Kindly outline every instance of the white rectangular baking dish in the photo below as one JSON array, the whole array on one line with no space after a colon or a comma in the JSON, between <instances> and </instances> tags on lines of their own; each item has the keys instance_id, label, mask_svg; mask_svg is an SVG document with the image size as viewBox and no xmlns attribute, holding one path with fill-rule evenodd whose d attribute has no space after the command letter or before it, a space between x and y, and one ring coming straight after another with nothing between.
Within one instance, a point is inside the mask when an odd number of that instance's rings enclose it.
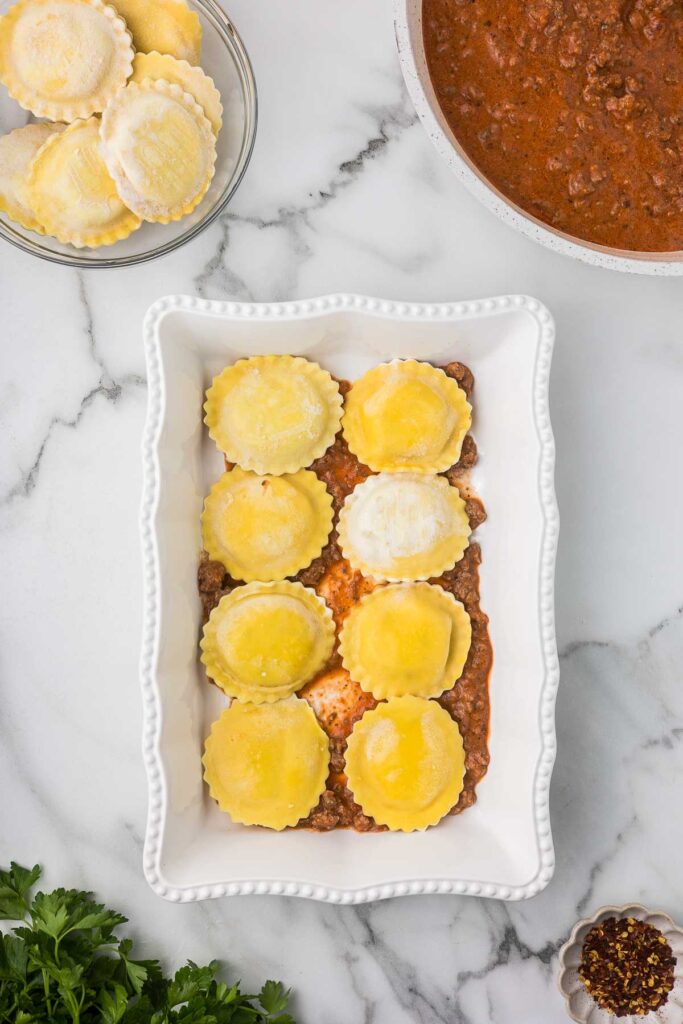
<instances>
[{"instance_id":1,"label":"white rectangular baking dish","mask_svg":"<svg viewBox=\"0 0 683 1024\"><path fill-rule=\"evenodd\" d=\"M231 894L284 893L344 904L407 894L448 892L519 900L537 894L552 877L554 861L547 795L555 752L554 705L559 676L554 627L554 571L559 522L553 482L554 446L548 410L548 384L554 334L552 316L538 301L521 295L441 305L390 302L346 294L272 305L210 302L180 295L161 299L150 308L143 326L150 394L143 448L144 486L142 513L145 612L141 672L144 707L144 751L149 787L149 812L144 854L144 873L155 892L174 901L188 901ZM200 606L196 585L202 502L223 464L202 423L203 392L215 373L240 356L270 352L307 355L340 377L354 378L374 364L395 357L415 357L439 363L457 359L469 365L476 376L474 434L481 456L471 479L490 516L477 533L483 552L481 575L482 607L488 613L495 660L491 678L490 770L480 785L477 805L421 834L286 831L281 833L235 825L213 805L202 782L201 752L204 738L224 701L217 688L207 685L198 658Z\"/></svg>"}]
</instances>

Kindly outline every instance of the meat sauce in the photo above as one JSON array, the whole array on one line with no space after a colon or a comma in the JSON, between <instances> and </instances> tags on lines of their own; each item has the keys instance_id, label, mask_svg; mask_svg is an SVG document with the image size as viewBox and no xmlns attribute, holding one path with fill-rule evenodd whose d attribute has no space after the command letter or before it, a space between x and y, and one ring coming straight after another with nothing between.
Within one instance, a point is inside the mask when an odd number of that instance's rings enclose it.
<instances>
[{"instance_id":1,"label":"meat sauce","mask_svg":"<svg viewBox=\"0 0 683 1024\"><path fill-rule=\"evenodd\" d=\"M446 120L470 159L492 184L524 210L553 227L584 240L630 251L669 252L683 249L683 0L423 0L423 29L426 58L434 89Z\"/></svg>"},{"instance_id":2,"label":"meat sauce","mask_svg":"<svg viewBox=\"0 0 683 1024\"><path fill-rule=\"evenodd\" d=\"M489 709L488 680L492 662L492 652L487 617L480 607L479 586L480 547L472 542L454 568L435 580L464 604L472 623L472 643L461 679L438 700L459 725L465 751L465 776L463 790L451 814L460 813L476 801L475 787L486 772L489 762L488 743ZM376 706L374 698L353 681L342 666L336 645L327 666L298 693L310 703L330 742L330 776L318 806L297 826L322 831L348 826L358 831L383 831L354 801L344 773L346 740L356 722L365 711ZM328 603L338 629L353 606L377 585L352 569L338 548L335 528L321 556L293 578L317 591ZM340 434L327 452L310 467L325 484L332 497L336 521L345 497L372 472L356 459ZM458 487L464 499L472 530L487 516L481 501L469 491L468 474L478 455L473 437L466 435L459 462L444 474ZM211 561L204 552L197 577L205 621L222 596L241 584L231 579L220 563ZM459 362L443 367L470 396L474 382L471 372ZM351 384L340 380L341 395L345 395Z\"/></svg>"}]
</instances>

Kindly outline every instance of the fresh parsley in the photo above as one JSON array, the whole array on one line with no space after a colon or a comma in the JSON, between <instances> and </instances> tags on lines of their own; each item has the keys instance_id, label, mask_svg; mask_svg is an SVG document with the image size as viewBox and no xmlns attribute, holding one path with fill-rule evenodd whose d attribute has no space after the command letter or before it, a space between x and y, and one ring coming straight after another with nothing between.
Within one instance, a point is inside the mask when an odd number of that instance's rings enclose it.
<instances>
[{"instance_id":1,"label":"fresh parsley","mask_svg":"<svg viewBox=\"0 0 683 1024\"><path fill-rule=\"evenodd\" d=\"M10 870L0 870L0 920L17 922L9 933L0 934L0 1022L11 1024L162 1024L296 1024L286 1011L290 994L280 982L266 981L258 997L241 993L239 983L230 985L218 979L219 965L215 960L202 968L191 961L168 979L156 960L134 960L132 940L116 936L116 930L127 918L93 901L91 893L62 889L31 895L42 873L37 865L30 870L12 862Z\"/></svg>"}]
</instances>

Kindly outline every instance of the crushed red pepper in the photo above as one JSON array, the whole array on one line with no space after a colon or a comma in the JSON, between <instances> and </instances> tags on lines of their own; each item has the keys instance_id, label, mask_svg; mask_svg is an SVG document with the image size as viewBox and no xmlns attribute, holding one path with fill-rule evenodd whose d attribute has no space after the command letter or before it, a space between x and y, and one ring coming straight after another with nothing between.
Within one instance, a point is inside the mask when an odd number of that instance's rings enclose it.
<instances>
[{"instance_id":1,"label":"crushed red pepper","mask_svg":"<svg viewBox=\"0 0 683 1024\"><path fill-rule=\"evenodd\" d=\"M676 962L671 947L660 930L632 917L623 918L609 917L591 929L583 943L579 974L588 992L600 1008L618 1017L634 1015L643 1016L665 1004L674 983L674 969Z\"/></svg>"}]
</instances>

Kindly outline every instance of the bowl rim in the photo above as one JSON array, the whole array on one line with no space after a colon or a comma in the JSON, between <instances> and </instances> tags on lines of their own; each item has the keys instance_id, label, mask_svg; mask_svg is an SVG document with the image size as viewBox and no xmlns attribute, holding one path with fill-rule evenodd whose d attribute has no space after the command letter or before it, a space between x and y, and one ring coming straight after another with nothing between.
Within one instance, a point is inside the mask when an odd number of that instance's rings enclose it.
<instances>
[{"instance_id":1,"label":"bowl rim","mask_svg":"<svg viewBox=\"0 0 683 1024\"><path fill-rule=\"evenodd\" d=\"M579 943L579 934L584 929L588 929L606 918L613 916L619 917L630 916L659 928L668 939L672 936L679 938L679 944L683 949L683 927L679 926L667 912L660 910L652 910L637 901L621 905L605 905L600 907L590 916L578 920L572 929L567 940L559 950L558 961L557 986L564 1000L568 1018L580 1024L586 1024L590 1015L578 1018L570 1008L570 992L566 983L568 972L573 969L567 963L567 956ZM620 1019L627 1023L634 1021L642 1022L652 1018L649 1014L645 1017L632 1015ZM609 1016L608 1020L616 1020L614 1016ZM678 971L683 972L683 963ZM663 923L666 930L661 929Z\"/></svg>"},{"instance_id":2,"label":"bowl rim","mask_svg":"<svg viewBox=\"0 0 683 1024\"><path fill-rule=\"evenodd\" d=\"M12 245L38 258L54 264L81 269L118 269L140 265L170 254L195 238L217 219L234 195L244 176L252 156L256 138L258 122L258 98L256 82L250 58L241 37L234 24L216 0L188 0L203 11L216 27L226 47L230 51L240 78L245 104L245 125L243 142L234 171L220 199L203 217L180 235L160 245L137 254L96 258L88 255L89 250L60 253L53 252L42 245L37 234L35 242L19 234L11 225L0 220L0 238Z\"/></svg>"},{"instance_id":3,"label":"bowl rim","mask_svg":"<svg viewBox=\"0 0 683 1024\"><path fill-rule=\"evenodd\" d=\"M683 276L683 251L664 254L621 250L588 242L552 228L525 211L501 193L482 173L461 147L445 120L431 85L428 74L420 65L424 63L422 47L422 0L394 0L394 30L400 65L406 86L419 118L434 146L468 190L487 208L520 233L555 251L595 266L623 272L648 275ZM419 40L421 54L416 53L415 38Z\"/></svg>"}]
</instances>

